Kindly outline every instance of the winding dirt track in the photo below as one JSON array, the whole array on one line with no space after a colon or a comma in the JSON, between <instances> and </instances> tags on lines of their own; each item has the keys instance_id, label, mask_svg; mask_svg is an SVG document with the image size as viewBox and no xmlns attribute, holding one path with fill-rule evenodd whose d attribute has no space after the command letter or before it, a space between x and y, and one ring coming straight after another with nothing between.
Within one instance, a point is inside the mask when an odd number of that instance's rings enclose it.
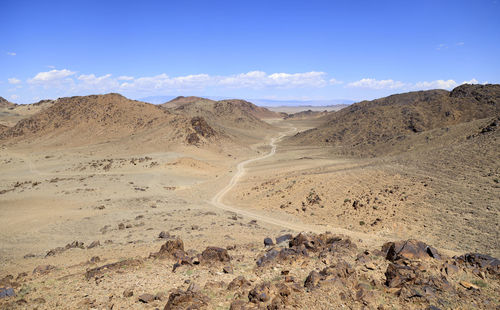
<instances>
[{"instance_id":1,"label":"winding dirt track","mask_svg":"<svg viewBox=\"0 0 500 310\"><path fill-rule=\"evenodd\" d=\"M243 177L246 173L245 166L253 162L265 159L271 157L276 153L277 143L285 136L296 131L294 127L292 130L281 134L277 137L271 139L269 144L271 148L270 152L262 156L254 158L241 162L237 166L237 170L228 184L224 188L214 195L210 202L214 206L220 209L232 212L267 223L296 231L317 231L321 230L312 226L284 221L259 214L246 210L241 209L226 205L222 201L223 197L236 186L241 177Z\"/></svg>"},{"instance_id":2,"label":"winding dirt track","mask_svg":"<svg viewBox=\"0 0 500 310\"><path fill-rule=\"evenodd\" d=\"M293 222L268 216L259 212L238 208L224 204L222 201L225 195L235 187L238 182L246 173L246 169L245 168L248 164L271 157L276 153L277 146L276 144L284 137L296 131L296 127L292 130L282 133L277 137L271 139L269 144L271 148L270 152L262 156L254 158L241 162L237 166L237 170L227 185L217 193L213 197L210 202L216 208L231 212L269 224L288 229L297 232L308 232L321 233L328 231L334 233L347 235L354 238L359 238L370 243L380 244L389 240L390 238L374 234L368 234L361 232L352 231L345 229L328 225L318 225L306 224L299 222Z\"/></svg>"}]
</instances>

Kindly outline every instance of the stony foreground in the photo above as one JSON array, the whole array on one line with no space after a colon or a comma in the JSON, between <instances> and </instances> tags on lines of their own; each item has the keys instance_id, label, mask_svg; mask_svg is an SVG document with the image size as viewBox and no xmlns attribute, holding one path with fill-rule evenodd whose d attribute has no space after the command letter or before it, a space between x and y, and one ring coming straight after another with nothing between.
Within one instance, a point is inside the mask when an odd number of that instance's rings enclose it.
<instances>
[{"instance_id":1,"label":"stony foreground","mask_svg":"<svg viewBox=\"0 0 500 310\"><path fill-rule=\"evenodd\" d=\"M194 250L186 250L182 240L163 232L159 237L167 240L157 252L144 257L128 258L103 264L98 256L66 271L50 265L42 265L29 272L4 276L0 281L0 309L46 309L57 308L104 309L153 308L174 309L328 309L336 308L361 309L496 309L500 306L500 261L489 256L473 253L450 257L438 252L435 248L417 240L388 242L380 249L370 250L362 249L348 237L327 232L322 234L304 233L280 236L275 239L266 238L261 249L250 246L207 247L200 253ZM75 242L65 247L48 251L47 256L58 255L62 252L85 247L81 243Z\"/></svg>"}]
</instances>

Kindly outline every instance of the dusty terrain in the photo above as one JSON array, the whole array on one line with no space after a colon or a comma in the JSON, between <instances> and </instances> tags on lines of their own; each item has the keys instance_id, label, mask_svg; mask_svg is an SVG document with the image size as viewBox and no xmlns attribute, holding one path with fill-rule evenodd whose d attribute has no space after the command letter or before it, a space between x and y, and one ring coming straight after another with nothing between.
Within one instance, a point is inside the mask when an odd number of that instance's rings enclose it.
<instances>
[{"instance_id":1,"label":"dusty terrain","mask_svg":"<svg viewBox=\"0 0 500 310\"><path fill-rule=\"evenodd\" d=\"M323 128L326 116L261 120L265 110L256 116L241 108L241 103L221 103L179 98L177 103L158 107L112 95L92 98L63 99L36 113L23 117L17 125L5 121L0 146L0 291L0 308L79 309L207 308L212 309L336 309L401 309L494 309L500 306L500 262L488 256L499 257L500 190L497 118L493 115L447 124L448 130L436 126L410 135L383 156L360 155L357 146L319 144L302 138L310 128ZM459 256L474 251L486 256ZM388 243L411 238L418 241ZM275 238L289 234L280 242Z\"/></svg>"}]
</instances>

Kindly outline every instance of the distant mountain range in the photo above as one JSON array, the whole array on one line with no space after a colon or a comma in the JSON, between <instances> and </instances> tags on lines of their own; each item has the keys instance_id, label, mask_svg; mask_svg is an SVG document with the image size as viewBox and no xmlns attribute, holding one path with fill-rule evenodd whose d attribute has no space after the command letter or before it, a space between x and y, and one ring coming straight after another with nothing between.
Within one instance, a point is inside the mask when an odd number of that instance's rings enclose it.
<instances>
[{"instance_id":1,"label":"distant mountain range","mask_svg":"<svg viewBox=\"0 0 500 310\"><path fill-rule=\"evenodd\" d=\"M346 104L351 104L356 101L345 99L316 100L282 100L264 99L260 99L244 98L248 101L260 106L322 106L326 106ZM149 97L138 98L138 100L154 104L161 104L170 101L178 96L147 96ZM234 99L234 98L215 96L203 96L206 98L217 101L221 100L230 99Z\"/></svg>"}]
</instances>

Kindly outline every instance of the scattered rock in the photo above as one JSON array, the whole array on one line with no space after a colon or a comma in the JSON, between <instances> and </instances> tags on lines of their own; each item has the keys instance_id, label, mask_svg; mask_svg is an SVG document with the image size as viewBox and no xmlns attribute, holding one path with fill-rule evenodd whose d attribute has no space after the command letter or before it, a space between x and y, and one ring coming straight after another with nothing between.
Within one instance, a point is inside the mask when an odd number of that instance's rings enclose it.
<instances>
[{"instance_id":1,"label":"scattered rock","mask_svg":"<svg viewBox=\"0 0 500 310\"><path fill-rule=\"evenodd\" d=\"M173 236L170 235L169 232L162 231L162 233L161 231L158 237L162 239L169 239L173 237Z\"/></svg>"},{"instance_id":2,"label":"scattered rock","mask_svg":"<svg viewBox=\"0 0 500 310\"><path fill-rule=\"evenodd\" d=\"M93 248L99 246L100 246L100 241L94 241L86 248L89 249Z\"/></svg>"},{"instance_id":3,"label":"scattered rock","mask_svg":"<svg viewBox=\"0 0 500 310\"><path fill-rule=\"evenodd\" d=\"M274 244L271 238L265 238L264 241L264 245L266 246L270 246L274 245Z\"/></svg>"},{"instance_id":4,"label":"scattered rock","mask_svg":"<svg viewBox=\"0 0 500 310\"><path fill-rule=\"evenodd\" d=\"M149 303L155 300L155 296L151 294L146 294L148 293L144 294L143 294L138 297L138 301L139 301L143 303Z\"/></svg>"},{"instance_id":5,"label":"scattered rock","mask_svg":"<svg viewBox=\"0 0 500 310\"><path fill-rule=\"evenodd\" d=\"M487 255L475 253L468 253L455 258L455 260L460 263L465 264L469 266L483 269L487 271L492 274L500 275L500 260Z\"/></svg>"},{"instance_id":6,"label":"scattered rock","mask_svg":"<svg viewBox=\"0 0 500 310\"><path fill-rule=\"evenodd\" d=\"M276 238L276 244L279 244L286 241L291 240L293 236L290 234L285 234L287 235L283 235Z\"/></svg>"},{"instance_id":7,"label":"scattered rock","mask_svg":"<svg viewBox=\"0 0 500 310\"><path fill-rule=\"evenodd\" d=\"M320 274L316 271L311 271L304 283L304 287L309 288L307 289L312 289L318 286L318 285L320 281Z\"/></svg>"},{"instance_id":8,"label":"scattered rock","mask_svg":"<svg viewBox=\"0 0 500 310\"><path fill-rule=\"evenodd\" d=\"M122 269L127 268L136 267L142 265L142 261L138 259L128 259L119 262L103 265L103 266L87 270L85 276L87 280L98 277L99 276L108 272Z\"/></svg>"},{"instance_id":9,"label":"scattered rock","mask_svg":"<svg viewBox=\"0 0 500 310\"><path fill-rule=\"evenodd\" d=\"M227 274L232 274L233 272L233 267L229 265L228 266L224 266L223 268L223 272Z\"/></svg>"},{"instance_id":10,"label":"scattered rock","mask_svg":"<svg viewBox=\"0 0 500 310\"><path fill-rule=\"evenodd\" d=\"M208 247L202 252L201 257L201 259L205 262L229 262L231 259L226 249L221 248L217 247Z\"/></svg>"},{"instance_id":11,"label":"scattered rock","mask_svg":"<svg viewBox=\"0 0 500 310\"><path fill-rule=\"evenodd\" d=\"M134 294L133 289L131 288L124 290L123 295L123 297L132 297Z\"/></svg>"},{"instance_id":12,"label":"scattered rock","mask_svg":"<svg viewBox=\"0 0 500 310\"><path fill-rule=\"evenodd\" d=\"M45 304L46 302L46 300L44 298L40 297L33 299L32 302L38 304Z\"/></svg>"},{"instance_id":13,"label":"scattered rock","mask_svg":"<svg viewBox=\"0 0 500 310\"><path fill-rule=\"evenodd\" d=\"M84 243L79 241L74 241L71 243L66 245L65 248L66 250L74 248L77 248L84 249Z\"/></svg>"},{"instance_id":14,"label":"scattered rock","mask_svg":"<svg viewBox=\"0 0 500 310\"><path fill-rule=\"evenodd\" d=\"M438 254L437 250L420 241L411 239L406 241L389 242L383 245L382 251L387 253L385 258L393 262L399 259L407 259L411 260L416 259L426 259L431 258L440 259L440 255Z\"/></svg>"},{"instance_id":15,"label":"scattered rock","mask_svg":"<svg viewBox=\"0 0 500 310\"><path fill-rule=\"evenodd\" d=\"M242 288L243 289L247 288L251 286L251 284L246 278L242 276L238 276L231 281L228 286L228 290L234 290Z\"/></svg>"},{"instance_id":16,"label":"scattered rock","mask_svg":"<svg viewBox=\"0 0 500 310\"><path fill-rule=\"evenodd\" d=\"M6 288L0 288L0 298L11 297L16 296L14 289L10 287Z\"/></svg>"},{"instance_id":17,"label":"scattered rock","mask_svg":"<svg viewBox=\"0 0 500 310\"><path fill-rule=\"evenodd\" d=\"M270 300L271 296L270 288L270 284L269 282L265 282L259 285L258 285L249 292L248 297L249 301L253 303L266 302Z\"/></svg>"},{"instance_id":18,"label":"scattered rock","mask_svg":"<svg viewBox=\"0 0 500 310\"><path fill-rule=\"evenodd\" d=\"M210 299L205 295L198 290L190 286L190 289L183 291L179 289L174 290L170 295L167 303L164 308L164 310L170 310L193 309L201 309L207 307L208 303Z\"/></svg>"},{"instance_id":19,"label":"scattered rock","mask_svg":"<svg viewBox=\"0 0 500 310\"><path fill-rule=\"evenodd\" d=\"M479 290L479 287L469 282L465 281L460 281L459 283L465 288L471 290L469 289Z\"/></svg>"},{"instance_id":20,"label":"scattered rock","mask_svg":"<svg viewBox=\"0 0 500 310\"><path fill-rule=\"evenodd\" d=\"M49 265L39 265L33 270L33 274L38 274L42 275L47 274L56 268L55 266Z\"/></svg>"},{"instance_id":21,"label":"scattered rock","mask_svg":"<svg viewBox=\"0 0 500 310\"><path fill-rule=\"evenodd\" d=\"M184 245L182 240L178 238L174 239L168 239L165 244L162 245L158 253L152 255L155 257L164 258L174 258L180 260L185 260L190 262L190 260L187 256L184 250Z\"/></svg>"},{"instance_id":22,"label":"scattered rock","mask_svg":"<svg viewBox=\"0 0 500 310\"><path fill-rule=\"evenodd\" d=\"M366 262L365 267L370 270L375 270L376 268L375 264L374 264L370 262L368 263L367 264Z\"/></svg>"}]
</instances>

